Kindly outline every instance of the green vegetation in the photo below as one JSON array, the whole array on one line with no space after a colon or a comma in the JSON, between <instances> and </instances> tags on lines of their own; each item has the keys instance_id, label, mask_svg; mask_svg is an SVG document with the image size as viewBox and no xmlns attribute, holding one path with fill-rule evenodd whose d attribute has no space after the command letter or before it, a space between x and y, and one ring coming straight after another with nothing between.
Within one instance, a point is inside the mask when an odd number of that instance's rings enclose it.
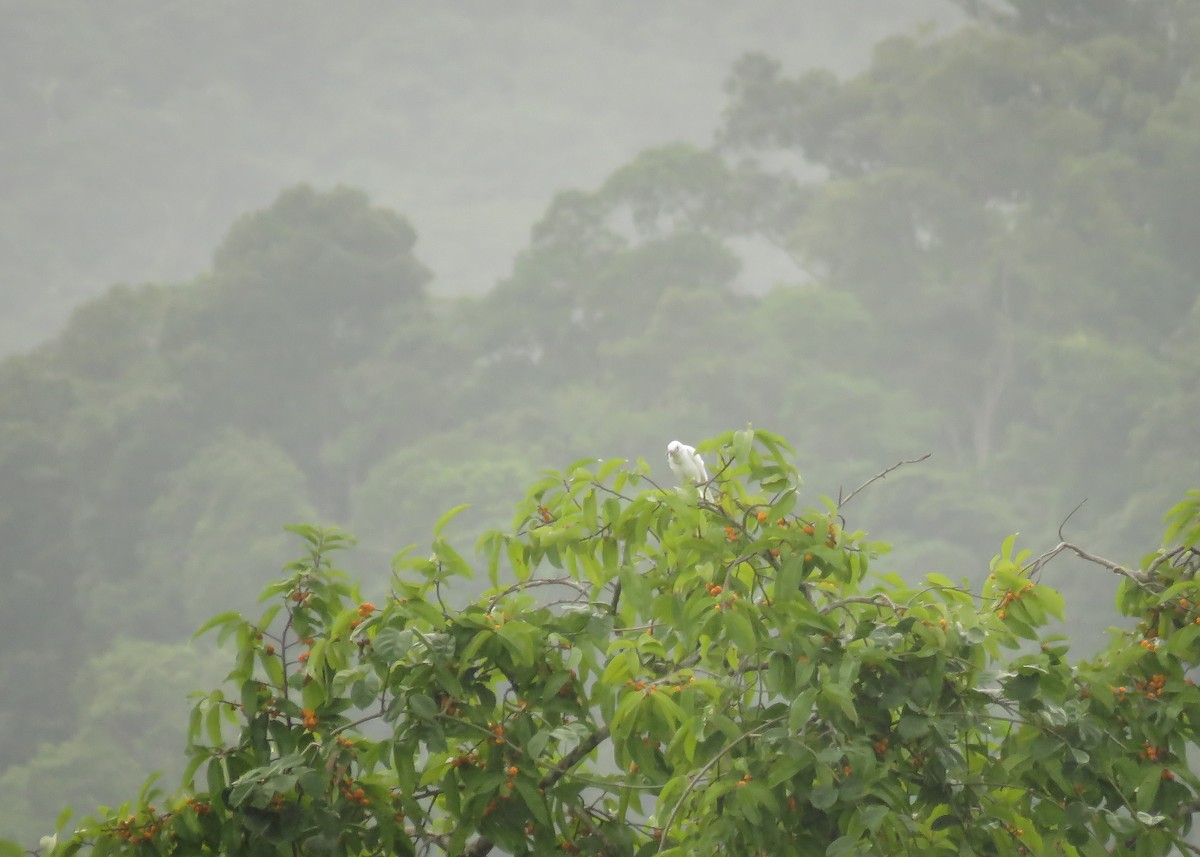
<instances>
[{"instance_id":1,"label":"green vegetation","mask_svg":"<svg viewBox=\"0 0 1200 857\"><path fill-rule=\"evenodd\" d=\"M655 481L669 479L662 452L672 437L690 442L733 425L776 426L794 443L807 497L836 496L896 461L934 453L856 500L856 514L897 549L873 567L915 582L934 572L985 593L986 558L1013 531L1037 554L1065 539L1132 570L1161 529L1160 512L1200 483L1195 437L1200 420L1200 260L1191 227L1200 220L1200 11L1168 0L1037 3L964 2L970 24L944 36L921 32L881 42L867 71L844 80L820 70L793 75L766 57L747 56L734 67L715 145L672 143L641 153L592 190L565 190L552 200L509 275L487 294L463 299L434 296L413 225L356 190L294 187L232 225L207 272L184 284L119 285L78 309L59 338L0 363L0 544L4 545L0 632L0 836L32 842L50 827L58 806L121 802L151 768L181 775L174 708L185 691L208 684L223 655L186 638L214 610L244 611L292 549L279 527L293 520L337 522L362 539L346 566L368 593L387 589L394 546L424 540L444 509L470 502L454 525L465 541L502 525L540 468L588 457L652 460ZM1113 603L1108 571L1070 554L1047 571L1067 604L1061 629L1084 658L1111 644L1105 626L1148 615L1153 603ZM868 605L837 612L837 640L888 611ZM937 609L969 628L966 605L946 594ZM986 618L973 620L997 641L1020 630ZM752 629L757 642L790 628L780 616ZM1124 670L1115 660L1070 664L1049 670ZM455 604L479 597L483 583L455 583Z\"/></svg>"},{"instance_id":2,"label":"green vegetation","mask_svg":"<svg viewBox=\"0 0 1200 857\"><path fill-rule=\"evenodd\" d=\"M334 560L353 541L341 531L294 525L307 550L263 595L271 604L258 620L221 613L204 626L236 644L227 685L202 697L191 714L185 788L169 798L148 787L135 801L64 827L51 854L271 855L450 854L756 855L761 854L1166 854L1192 826L1200 780L1186 765L1200 726L1200 689L1186 677L1200 658L1200 491L1170 511L1166 548L1146 556L1143 572L1092 559L1120 576L1119 602L1139 629L1115 636L1099 657L1071 665L1063 638L1043 633L1048 618L1062 615L1064 598L1040 580L1067 544L1034 558L1008 538L980 588L936 574L912 582L870 570L885 548L844 522L845 503L801 508L798 478L782 438L747 429L702 445L717 460L712 492L649 488L646 463L580 461L538 481L518 509L512 532L490 532L479 541L491 587L460 608L446 598L474 569L441 534L458 509L437 521L430 555L396 554L390 589L368 601Z\"/></svg>"}]
</instances>

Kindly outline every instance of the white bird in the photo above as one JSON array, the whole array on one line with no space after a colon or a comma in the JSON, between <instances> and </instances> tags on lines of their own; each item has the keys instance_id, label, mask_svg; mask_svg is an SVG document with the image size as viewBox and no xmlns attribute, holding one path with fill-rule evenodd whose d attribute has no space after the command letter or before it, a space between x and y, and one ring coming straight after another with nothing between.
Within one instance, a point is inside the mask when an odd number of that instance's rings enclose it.
<instances>
[{"instance_id":1,"label":"white bird","mask_svg":"<svg viewBox=\"0 0 1200 857\"><path fill-rule=\"evenodd\" d=\"M667 457L670 468L678 480L684 485L692 485L698 487L701 492L702 498L709 501L712 487L708 484L709 478L704 461L693 447L674 440L667 445Z\"/></svg>"}]
</instances>

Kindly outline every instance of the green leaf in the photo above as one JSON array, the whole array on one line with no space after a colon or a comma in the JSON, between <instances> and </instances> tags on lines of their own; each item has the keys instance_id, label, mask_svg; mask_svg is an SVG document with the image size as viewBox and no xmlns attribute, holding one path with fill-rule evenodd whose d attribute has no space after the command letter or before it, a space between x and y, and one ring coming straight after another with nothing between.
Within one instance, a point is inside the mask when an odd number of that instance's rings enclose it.
<instances>
[{"instance_id":1,"label":"green leaf","mask_svg":"<svg viewBox=\"0 0 1200 857\"><path fill-rule=\"evenodd\" d=\"M623 695L609 724L612 735L621 742L632 732L637 720L636 714L646 697L640 691L631 691Z\"/></svg>"},{"instance_id":2,"label":"green leaf","mask_svg":"<svg viewBox=\"0 0 1200 857\"><path fill-rule=\"evenodd\" d=\"M801 754L797 752L783 754L777 757L770 766L767 783L770 788L774 788L783 783L791 780L801 771L807 768L811 763L811 756L807 759Z\"/></svg>"},{"instance_id":3,"label":"green leaf","mask_svg":"<svg viewBox=\"0 0 1200 857\"><path fill-rule=\"evenodd\" d=\"M800 732L812 714L818 691L816 688L810 687L794 698L789 707L788 727L791 732L796 733Z\"/></svg>"},{"instance_id":4,"label":"green leaf","mask_svg":"<svg viewBox=\"0 0 1200 857\"><path fill-rule=\"evenodd\" d=\"M839 793L838 788L834 785L822 785L814 788L810 793L809 800L813 807L823 810L827 809L833 806L837 801Z\"/></svg>"},{"instance_id":5,"label":"green leaf","mask_svg":"<svg viewBox=\"0 0 1200 857\"><path fill-rule=\"evenodd\" d=\"M496 633L509 647L514 656L514 660L521 665L532 664L534 660L534 637L537 631L527 623L517 620L502 623Z\"/></svg>"},{"instance_id":6,"label":"green leaf","mask_svg":"<svg viewBox=\"0 0 1200 857\"><path fill-rule=\"evenodd\" d=\"M1161 768L1155 766L1146 771L1136 790L1136 808L1141 812L1150 810L1154 805L1162 781Z\"/></svg>"},{"instance_id":7,"label":"green leaf","mask_svg":"<svg viewBox=\"0 0 1200 857\"><path fill-rule=\"evenodd\" d=\"M435 538L432 545L434 555L450 573L470 579L474 576L473 569L460 554L443 539Z\"/></svg>"},{"instance_id":8,"label":"green leaf","mask_svg":"<svg viewBox=\"0 0 1200 857\"><path fill-rule=\"evenodd\" d=\"M847 835L840 837L832 842L826 850L826 857L845 857L857 853L857 837Z\"/></svg>"},{"instance_id":9,"label":"green leaf","mask_svg":"<svg viewBox=\"0 0 1200 857\"><path fill-rule=\"evenodd\" d=\"M221 705L224 701L221 692L216 690L210 700L209 706L205 714L205 729L210 744L215 747L221 746L222 742L221 727Z\"/></svg>"},{"instance_id":10,"label":"green leaf","mask_svg":"<svg viewBox=\"0 0 1200 857\"><path fill-rule=\"evenodd\" d=\"M411 647L415 636L409 631L402 631L394 627L389 626L381 629L376 633L372 641L372 647L376 655L386 663L391 664L403 659Z\"/></svg>"},{"instance_id":11,"label":"green leaf","mask_svg":"<svg viewBox=\"0 0 1200 857\"><path fill-rule=\"evenodd\" d=\"M901 717L897 727L897 732L903 740L908 741L928 733L931 725L930 717L912 712L905 712Z\"/></svg>"},{"instance_id":12,"label":"green leaf","mask_svg":"<svg viewBox=\"0 0 1200 857\"><path fill-rule=\"evenodd\" d=\"M441 515L433 526L432 535L434 539L438 538L445 527L458 515L465 510L470 507L470 504L461 504L452 508Z\"/></svg>"},{"instance_id":13,"label":"green leaf","mask_svg":"<svg viewBox=\"0 0 1200 857\"><path fill-rule=\"evenodd\" d=\"M1025 600L1032 597L1046 612L1060 620L1065 619L1065 598L1061 593L1047 586L1038 585L1024 595Z\"/></svg>"},{"instance_id":14,"label":"green leaf","mask_svg":"<svg viewBox=\"0 0 1200 857\"><path fill-rule=\"evenodd\" d=\"M722 611L722 621L731 640L739 649L742 654L748 654L756 651L756 639L752 623L742 610L731 604L729 609Z\"/></svg>"},{"instance_id":15,"label":"green leaf","mask_svg":"<svg viewBox=\"0 0 1200 857\"><path fill-rule=\"evenodd\" d=\"M225 775L224 765L220 759L215 758L210 760L206 768L206 777L209 796L214 801L220 801L227 782Z\"/></svg>"},{"instance_id":16,"label":"green leaf","mask_svg":"<svg viewBox=\"0 0 1200 857\"><path fill-rule=\"evenodd\" d=\"M740 464L747 464L750 460L750 453L754 438L754 432L750 429L735 431L733 438L733 456Z\"/></svg>"},{"instance_id":17,"label":"green leaf","mask_svg":"<svg viewBox=\"0 0 1200 857\"><path fill-rule=\"evenodd\" d=\"M408 701L410 710L419 717L425 720L432 721L437 719L439 712L437 706L431 697L422 693L417 693L409 696Z\"/></svg>"},{"instance_id":18,"label":"green leaf","mask_svg":"<svg viewBox=\"0 0 1200 857\"><path fill-rule=\"evenodd\" d=\"M516 791L520 794L526 805L530 809L538 823L548 827L553 823L546 806L545 798L538 791L534 784L522 777L515 779Z\"/></svg>"},{"instance_id":19,"label":"green leaf","mask_svg":"<svg viewBox=\"0 0 1200 857\"><path fill-rule=\"evenodd\" d=\"M853 723L858 723L858 714L854 707L853 702L848 689L840 685L830 683L823 686L820 693L822 700L835 706Z\"/></svg>"},{"instance_id":20,"label":"green leaf","mask_svg":"<svg viewBox=\"0 0 1200 857\"><path fill-rule=\"evenodd\" d=\"M211 618L200 627L193 635L193 639L198 638L214 628L224 627L242 620L241 614L236 611L228 611L216 615Z\"/></svg>"}]
</instances>

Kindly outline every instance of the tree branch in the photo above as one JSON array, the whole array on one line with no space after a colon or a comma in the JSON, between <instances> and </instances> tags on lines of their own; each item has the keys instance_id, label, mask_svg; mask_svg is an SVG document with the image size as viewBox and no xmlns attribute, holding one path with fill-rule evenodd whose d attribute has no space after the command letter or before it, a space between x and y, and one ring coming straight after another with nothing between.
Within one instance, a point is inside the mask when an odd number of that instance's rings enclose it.
<instances>
[{"instance_id":1,"label":"tree branch","mask_svg":"<svg viewBox=\"0 0 1200 857\"><path fill-rule=\"evenodd\" d=\"M1152 591L1149 585L1151 578L1146 572L1132 570L1099 556L1092 554L1076 545L1064 541L1047 551L1037 558L1024 569L1031 576L1037 573L1043 566L1060 553L1064 551L1072 552L1081 559L1101 566L1130 580L1140 588L1147 591Z\"/></svg>"},{"instance_id":2,"label":"tree branch","mask_svg":"<svg viewBox=\"0 0 1200 857\"><path fill-rule=\"evenodd\" d=\"M872 595L856 596L849 596L831 602L822 607L819 611L821 615L825 615L837 609L844 608L847 604L858 603L868 604L880 607L886 607L898 614L902 614L903 610L882 593L877 593Z\"/></svg>"},{"instance_id":3,"label":"tree branch","mask_svg":"<svg viewBox=\"0 0 1200 857\"><path fill-rule=\"evenodd\" d=\"M917 458L900 461L877 474L856 488L843 498L839 494L839 500L836 506L839 510L851 500L855 496L874 482L884 478L890 473L907 464L912 464L922 462L930 458L933 453L928 453Z\"/></svg>"},{"instance_id":4,"label":"tree branch","mask_svg":"<svg viewBox=\"0 0 1200 857\"><path fill-rule=\"evenodd\" d=\"M730 742L701 767L691 779L675 805L670 815L662 829L663 834L659 841L658 853L662 852L666 846L668 833L672 827L685 801L694 790L700 781L713 767L742 741L750 737L754 737L762 728L773 725L787 719L787 715L781 715L765 722L756 730L747 732Z\"/></svg>"},{"instance_id":5,"label":"tree branch","mask_svg":"<svg viewBox=\"0 0 1200 857\"><path fill-rule=\"evenodd\" d=\"M557 765L548 772L539 782L539 788L545 789L551 787L593 750L611 735L608 725L603 725L561 759Z\"/></svg>"},{"instance_id":6,"label":"tree branch","mask_svg":"<svg viewBox=\"0 0 1200 857\"><path fill-rule=\"evenodd\" d=\"M560 760L539 782L539 789L549 789L611 734L608 725L600 727ZM493 842L486 837L480 836L462 852L462 857L484 857L495 847Z\"/></svg>"}]
</instances>

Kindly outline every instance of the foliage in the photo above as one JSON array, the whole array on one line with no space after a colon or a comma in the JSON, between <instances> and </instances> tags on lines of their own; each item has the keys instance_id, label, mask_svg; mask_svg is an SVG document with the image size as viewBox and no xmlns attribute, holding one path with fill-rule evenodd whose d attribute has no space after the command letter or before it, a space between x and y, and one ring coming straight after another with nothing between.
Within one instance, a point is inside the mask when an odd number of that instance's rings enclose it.
<instances>
[{"instance_id":1,"label":"foliage","mask_svg":"<svg viewBox=\"0 0 1200 857\"><path fill-rule=\"evenodd\" d=\"M1166 854L1190 828L1200 783L1185 761L1196 745L1200 692L1185 675L1196 663L1200 633L1200 492L1193 492L1168 515L1167 548L1149 555L1139 571L1090 557L1120 577L1118 599L1123 612L1142 621L1136 633L1117 632L1097 659L1071 664L1064 641L1042 631L1065 602L1042 578L1064 544L1034 559L1007 538L980 590L935 574L913 584L873 570L887 549L848 524L833 501L802 508L789 448L779 436L747 429L700 445L715 461L716 502L701 501L693 490L650 487L646 463L580 461L535 483L509 531L482 537L490 590L457 610L444 600L448 585L474 570L441 534L460 508L436 522L430 556L396 555L391 589L377 606L333 562L352 539L336 529L292 526L307 550L263 596L274 602L259 619L221 613L204 627L237 646L229 687L206 694L192 711L186 788L166 801L151 792L63 831L52 854L283 854L662 854Z\"/></svg>"}]
</instances>

